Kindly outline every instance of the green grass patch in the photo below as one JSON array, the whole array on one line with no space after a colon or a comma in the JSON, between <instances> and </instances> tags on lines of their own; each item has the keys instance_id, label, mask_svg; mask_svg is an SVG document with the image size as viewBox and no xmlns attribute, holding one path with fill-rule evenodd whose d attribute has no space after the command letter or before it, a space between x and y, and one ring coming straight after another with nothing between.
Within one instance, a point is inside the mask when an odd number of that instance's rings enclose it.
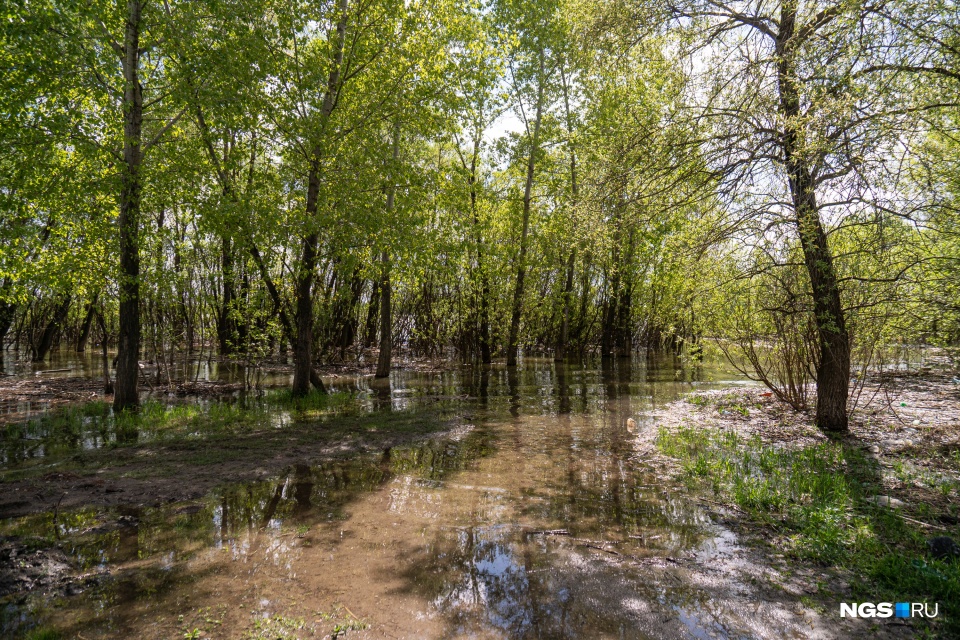
<instances>
[{"instance_id":1,"label":"green grass patch","mask_svg":"<svg viewBox=\"0 0 960 640\"><path fill-rule=\"evenodd\" d=\"M955 608L960 599L960 560L939 561L928 556L926 539L931 535L919 525L905 520L897 511L868 502L867 498L883 493L880 468L861 448L831 441L803 447L783 447L763 443L758 436L746 438L734 432L682 427L675 430L660 429L656 443L662 452L680 461L684 481L692 488L711 490L720 500L737 506L751 521L769 529L776 544L795 560L850 569L859 577L854 594L869 601L939 602L942 619L936 625L949 634L960 633L960 612ZM929 506L923 505L923 514L930 518Z\"/></svg>"},{"instance_id":2,"label":"green grass patch","mask_svg":"<svg viewBox=\"0 0 960 640\"><path fill-rule=\"evenodd\" d=\"M121 447L144 442L201 439L237 435L298 422L316 421L337 414L348 413L353 399L349 394L311 394L302 398L293 398L289 392L277 390L261 396L209 401L190 400L164 403L152 399L142 404L139 411L115 413L110 405L100 401L60 408L28 421L0 428L0 455L5 466L55 457L83 450Z\"/></svg>"}]
</instances>

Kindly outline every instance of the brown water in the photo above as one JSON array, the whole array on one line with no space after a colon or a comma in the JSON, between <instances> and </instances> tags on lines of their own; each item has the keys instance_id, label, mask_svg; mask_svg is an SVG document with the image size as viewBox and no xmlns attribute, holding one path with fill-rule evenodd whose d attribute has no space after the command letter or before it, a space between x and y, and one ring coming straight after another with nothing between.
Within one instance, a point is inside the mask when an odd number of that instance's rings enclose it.
<instances>
[{"instance_id":1,"label":"brown water","mask_svg":"<svg viewBox=\"0 0 960 640\"><path fill-rule=\"evenodd\" d=\"M70 638L305 638L329 636L375 638L809 638L809 623L791 602L763 600L750 582L766 570L750 563L732 533L715 523L702 505L662 479L625 425L632 416L643 433L657 428L645 412L694 389L737 384L735 375L716 364L688 368L672 358L628 363L602 370L529 359L519 371L468 368L440 374L394 374L388 389L371 389L364 378L337 381L333 389L352 392L355 406L366 412L416 412L442 402L457 425L450 435L418 445L395 448L343 462L292 466L269 481L225 486L196 501L149 509L136 506L58 514L58 532L72 564L92 576L77 594L50 599L37 596L5 607L0 635L20 634L36 624L54 625ZM54 516L46 514L3 524L7 532L49 534Z\"/></svg>"}]
</instances>

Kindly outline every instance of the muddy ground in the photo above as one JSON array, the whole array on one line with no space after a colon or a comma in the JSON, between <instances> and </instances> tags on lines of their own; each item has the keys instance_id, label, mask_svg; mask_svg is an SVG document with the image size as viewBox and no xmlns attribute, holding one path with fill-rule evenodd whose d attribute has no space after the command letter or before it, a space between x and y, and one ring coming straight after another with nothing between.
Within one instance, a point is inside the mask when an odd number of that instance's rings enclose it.
<instances>
[{"instance_id":1,"label":"muddy ground","mask_svg":"<svg viewBox=\"0 0 960 640\"><path fill-rule=\"evenodd\" d=\"M380 429L375 420L355 417L331 420L320 426L314 423L290 425L281 430L270 428L239 434L166 444L155 442L112 448L80 451L68 459L29 469L27 479L3 479L0 500L0 519L51 511L58 507L65 510L88 506L103 507L121 505L151 506L199 498L217 486L263 479L275 476L286 468L298 465L317 465L335 459L371 452L381 452L389 448L442 436L455 427L454 423L427 419L421 416L395 420L388 428Z\"/></svg>"}]
</instances>

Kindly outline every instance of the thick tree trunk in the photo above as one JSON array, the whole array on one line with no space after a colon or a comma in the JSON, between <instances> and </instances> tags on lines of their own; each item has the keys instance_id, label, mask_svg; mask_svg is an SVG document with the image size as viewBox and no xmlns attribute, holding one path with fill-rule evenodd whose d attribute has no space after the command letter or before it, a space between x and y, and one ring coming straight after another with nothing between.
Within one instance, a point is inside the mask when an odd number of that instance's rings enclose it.
<instances>
[{"instance_id":1,"label":"thick tree trunk","mask_svg":"<svg viewBox=\"0 0 960 640\"><path fill-rule=\"evenodd\" d=\"M818 333L820 356L816 371L817 389L816 424L824 432L842 432L848 429L847 403L849 390L851 347L841 300L838 279L817 203L814 180L808 159L800 145L800 126L801 105L797 71L793 61L797 13L795 2L784 2L777 41L778 81L780 108L785 123L782 135L782 145L795 217L813 296L815 319Z\"/></svg>"},{"instance_id":2,"label":"thick tree trunk","mask_svg":"<svg viewBox=\"0 0 960 640\"><path fill-rule=\"evenodd\" d=\"M33 355L32 362L43 362L46 358L53 344L54 340L59 333L67 317L73 296L67 295L55 309L52 317L44 329L36 346Z\"/></svg>"},{"instance_id":3,"label":"thick tree trunk","mask_svg":"<svg viewBox=\"0 0 960 640\"><path fill-rule=\"evenodd\" d=\"M524 294L524 283L526 272L526 261L532 194L535 166L539 149L539 138L542 114L544 87L544 65L543 52L540 51L540 72L538 80L538 93L535 120L531 140L530 154L527 165L523 204L521 235L517 266L517 271L512 305L511 320L508 337L507 354L507 366L516 366L518 357L519 332Z\"/></svg>"},{"instance_id":4,"label":"thick tree trunk","mask_svg":"<svg viewBox=\"0 0 960 640\"><path fill-rule=\"evenodd\" d=\"M292 392L295 397L301 397L308 394L310 387L310 375L313 363L313 284L315 276L318 236L315 232L303 239L300 261L300 271L297 276L296 293L296 331L294 348L294 376ZM308 191L307 210L310 215L311 205L315 216L317 192L319 181L315 172L311 170Z\"/></svg>"},{"instance_id":5,"label":"thick tree trunk","mask_svg":"<svg viewBox=\"0 0 960 640\"><path fill-rule=\"evenodd\" d=\"M79 334L77 339L75 352L80 353L85 352L91 329L92 324L96 311L96 306L99 294L95 294L86 307L84 318L81 324Z\"/></svg>"},{"instance_id":6,"label":"thick tree trunk","mask_svg":"<svg viewBox=\"0 0 960 640\"><path fill-rule=\"evenodd\" d=\"M119 230L120 268L119 335L114 410L136 410L139 406L139 356L141 336L140 317L140 259L139 236L140 202L142 188L140 172L142 156L141 147L143 99L139 78L140 38L142 0L128 0L123 52L124 95L123 100L124 122L123 169L118 226Z\"/></svg>"}]
</instances>

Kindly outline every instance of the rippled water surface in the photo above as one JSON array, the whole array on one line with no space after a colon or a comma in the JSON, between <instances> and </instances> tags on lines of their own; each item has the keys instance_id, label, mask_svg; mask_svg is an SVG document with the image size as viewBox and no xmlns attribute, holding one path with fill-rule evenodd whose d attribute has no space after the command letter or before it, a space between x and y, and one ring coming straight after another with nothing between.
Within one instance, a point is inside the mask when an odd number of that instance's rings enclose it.
<instances>
[{"instance_id":1,"label":"rippled water surface","mask_svg":"<svg viewBox=\"0 0 960 640\"><path fill-rule=\"evenodd\" d=\"M91 509L58 514L57 532L75 568L92 576L76 595L8 604L3 619L5 633L19 633L36 623L52 624L73 638L145 637L305 638L330 636L367 638L688 638L805 637L783 610L752 603L749 586L725 573L704 572L703 565L727 563L738 547L735 539L680 489L665 483L625 424L633 417L641 434L657 428L648 410L694 390L741 383L720 364L687 366L668 358L619 362L605 369L530 360L518 370L469 368L436 374L396 372L387 387L371 388L367 378L340 378L332 389L350 394L349 408L371 416L442 409L453 429L440 438L314 466L309 460L280 470L268 481L224 485L199 500L150 508L131 504L110 511ZM53 513L4 522L7 532L49 535Z\"/></svg>"}]
</instances>

